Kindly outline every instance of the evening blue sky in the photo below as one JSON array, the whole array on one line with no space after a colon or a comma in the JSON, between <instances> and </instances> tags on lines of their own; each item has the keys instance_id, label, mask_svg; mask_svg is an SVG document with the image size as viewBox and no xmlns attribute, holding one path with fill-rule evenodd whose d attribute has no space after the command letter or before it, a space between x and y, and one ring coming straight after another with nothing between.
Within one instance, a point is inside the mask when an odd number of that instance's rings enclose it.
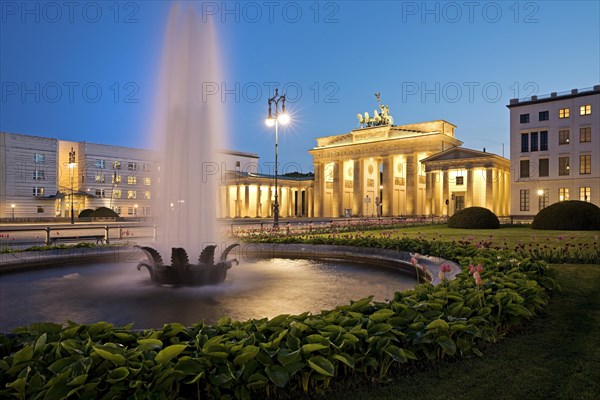
<instances>
[{"instance_id":1,"label":"evening blue sky","mask_svg":"<svg viewBox=\"0 0 600 400\"><path fill-rule=\"evenodd\" d=\"M270 88L274 82L287 89L289 110L293 112L294 123L280 134L280 163L296 163L303 172L311 171L312 160L307 150L315 146L317 137L346 133L357 126L356 113L372 112L377 105L374 92L381 92L381 102L388 105L396 125L442 119L457 125L456 135L467 147L502 154L509 155L508 101L513 98L600 85L600 6L598 1L568 2L551 1L395 2L391 1L287 2L183 2L216 23L224 81L207 88L206 96L222 96L227 112L228 148L260 154L262 162L273 161L274 132L264 125ZM0 51L0 131L146 148L153 117L164 30L171 2L164 1L83 1L27 2L2 0L1 4Z\"/></svg>"}]
</instances>

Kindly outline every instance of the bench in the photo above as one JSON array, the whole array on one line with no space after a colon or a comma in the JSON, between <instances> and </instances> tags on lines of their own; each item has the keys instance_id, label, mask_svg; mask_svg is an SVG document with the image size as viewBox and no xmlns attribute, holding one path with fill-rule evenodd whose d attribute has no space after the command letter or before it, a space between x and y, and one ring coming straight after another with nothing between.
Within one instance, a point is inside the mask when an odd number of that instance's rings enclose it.
<instances>
[{"instance_id":1,"label":"bench","mask_svg":"<svg viewBox=\"0 0 600 400\"><path fill-rule=\"evenodd\" d=\"M50 238L50 244L56 244L60 242L78 242L90 240L95 240L97 244L105 244L105 235L83 235L81 236L58 236Z\"/></svg>"}]
</instances>

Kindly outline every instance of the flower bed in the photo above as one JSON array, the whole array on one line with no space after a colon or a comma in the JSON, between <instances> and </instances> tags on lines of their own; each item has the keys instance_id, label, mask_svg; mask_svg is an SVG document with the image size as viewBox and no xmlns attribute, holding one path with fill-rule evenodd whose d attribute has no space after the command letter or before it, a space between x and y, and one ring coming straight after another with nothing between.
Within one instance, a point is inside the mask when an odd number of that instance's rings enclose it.
<instances>
[{"instance_id":1,"label":"flower bed","mask_svg":"<svg viewBox=\"0 0 600 400\"><path fill-rule=\"evenodd\" d=\"M545 262L521 258L513 251L478 248L469 244L366 238L359 245L374 247L395 247L399 250L435 255L458 262L465 267L452 281L443 279L440 285L420 284L413 290L397 293L392 301L379 303L367 298L317 314L282 315L275 318L240 322L224 318L214 325L197 324L187 328L179 324L169 324L158 330L133 331L131 326L117 327L102 322L89 325L35 324L0 338L0 398L38 398L59 399L71 396L82 398L189 398L229 396L240 399L274 397L318 392L327 388L333 381L384 380L409 368L416 363L423 365L440 359L481 353L478 347L484 342L496 342L512 328L531 318L548 303L548 290L554 287L553 281L545 276Z\"/></svg>"}]
</instances>

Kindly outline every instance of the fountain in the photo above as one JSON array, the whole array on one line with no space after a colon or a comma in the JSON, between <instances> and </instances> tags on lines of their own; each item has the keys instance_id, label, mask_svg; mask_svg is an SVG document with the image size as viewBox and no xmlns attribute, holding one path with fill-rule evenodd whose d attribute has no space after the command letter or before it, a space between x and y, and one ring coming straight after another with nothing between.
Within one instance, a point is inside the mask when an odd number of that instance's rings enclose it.
<instances>
[{"instance_id":1,"label":"fountain","mask_svg":"<svg viewBox=\"0 0 600 400\"><path fill-rule=\"evenodd\" d=\"M142 247L149 260L139 264L138 269L144 266L149 270L152 281L158 283L185 285L199 285L222 283L231 264L226 259L234 244L223 250L220 262L214 265L216 230L216 194L223 164L218 149L224 148L223 138L226 131L223 105L217 96L204 96L206 83L220 83L216 36L211 21L203 21L193 7L176 4L171 9L167 24L162 60L154 136L155 147L162 150L156 178L158 192L153 201L153 209L158 215L158 249ZM202 251L198 265L190 265L186 249L198 250L208 244ZM159 252L165 253L172 248L171 266L165 266Z\"/></svg>"}]
</instances>

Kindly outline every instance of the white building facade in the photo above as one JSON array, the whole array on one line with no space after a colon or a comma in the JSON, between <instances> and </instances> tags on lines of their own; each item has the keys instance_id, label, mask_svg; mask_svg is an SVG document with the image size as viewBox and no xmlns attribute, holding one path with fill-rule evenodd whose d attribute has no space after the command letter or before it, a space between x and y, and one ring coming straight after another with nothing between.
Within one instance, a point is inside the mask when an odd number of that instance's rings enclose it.
<instances>
[{"instance_id":1,"label":"white building facade","mask_svg":"<svg viewBox=\"0 0 600 400\"><path fill-rule=\"evenodd\" d=\"M587 201L600 206L600 84L592 88L584 89L577 89L564 93L559 93L522 99L512 99L507 107L510 111L510 155L512 175L511 182L511 214L532 216L548 205L565 200L578 200Z\"/></svg>"}]
</instances>

